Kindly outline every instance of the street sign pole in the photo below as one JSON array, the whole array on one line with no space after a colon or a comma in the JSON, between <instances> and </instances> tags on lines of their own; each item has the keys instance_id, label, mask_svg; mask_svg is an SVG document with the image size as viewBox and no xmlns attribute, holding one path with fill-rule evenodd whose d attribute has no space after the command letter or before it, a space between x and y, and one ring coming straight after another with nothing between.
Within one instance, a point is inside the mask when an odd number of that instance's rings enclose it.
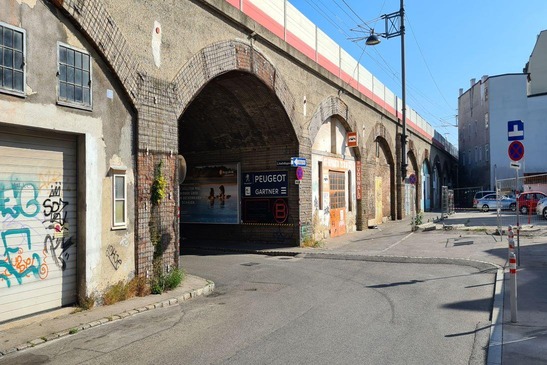
<instances>
[{"instance_id":1,"label":"street sign pole","mask_svg":"<svg viewBox=\"0 0 547 365\"><path fill-rule=\"evenodd\" d=\"M517 195L516 197L516 192L518 191L519 181L519 169L515 169L517 170L517 177L515 181L515 196L517 199L517 265L520 266L520 223L519 219L520 215L520 207L518 206L518 202L519 200Z\"/></svg>"}]
</instances>

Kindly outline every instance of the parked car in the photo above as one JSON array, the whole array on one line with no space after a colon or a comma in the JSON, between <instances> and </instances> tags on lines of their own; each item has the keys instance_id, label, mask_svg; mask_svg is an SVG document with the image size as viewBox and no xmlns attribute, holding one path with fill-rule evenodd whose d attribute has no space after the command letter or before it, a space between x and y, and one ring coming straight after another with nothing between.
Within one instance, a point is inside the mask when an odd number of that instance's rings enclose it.
<instances>
[{"instance_id":1,"label":"parked car","mask_svg":"<svg viewBox=\"0 0 547 365\"><path fill-rule=\"evenodd\" d=\"M480 199L478 199L476 208L481 211L487 212L491 209L497 209L498 205L502 210L509 210L516 211L516 199L505 196L501 196L498 200L496 194L489 194L484 196Z\"/></svg>"},{"instance_id":2,"label":"parked car","mask_svg":"<svg viewBox=\"0 0 547 365\"><path fill-rule=\"evenodd\" d=\"M547 218L547 198L542 198L544 199L539 200L536 207L536 214L540 216L543 216L546 220Z\"/></svg>"},{"instance_id":3,"label":"parked car","mask_svg":"<svg viewBox=\"0 0 547 365\"><path fill-rule=\"evenodd\" d=\"M523 214L527 214L535 211L539 200L547 197L545 193L537 191L527 191L522 193L518 197L518 201L519 211Z\"/></svg>"},{"instance_id":4,"label":"parked car","mask_svg":"<svg viewBox=\"0 0 547 365\"><path fill-rule=\"evenodd\" d=\"M494 191L490 191L486 190L488 191L479 191L475 193L473 200L473 208L476 208L477 206L478 200L482 198L487 195L497 193Z\"/></svg>"}]
</instances>

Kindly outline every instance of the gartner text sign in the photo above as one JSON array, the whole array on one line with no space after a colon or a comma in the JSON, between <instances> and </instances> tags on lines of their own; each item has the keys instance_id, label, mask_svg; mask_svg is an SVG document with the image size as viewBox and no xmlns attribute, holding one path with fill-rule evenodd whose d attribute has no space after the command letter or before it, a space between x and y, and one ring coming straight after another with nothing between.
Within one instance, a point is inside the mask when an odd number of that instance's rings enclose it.
<instances>
[{"instance_id":1,"label":"gartner text sign","mask_svg":"<svg viewBox=\"0 0 547 365\"><path fill-rule=\"evenodd\" d=\"M517 141L524 140L524 123L520 120L516 120L512 121L508 121L508 141Z\"/></svg>"},{"instance_id":2,"label":"gartner text sign","mask_svg":"<svg viewBox=\"0 0 547 365\"><path fill-rule=\"evenodd\" d=\"M243 196L244 198L255 197L284 197L288 196L288 171L269 171L267 172L248 172L242 173L242 182Z\"/></svg>"},{"instance_id":3,"label":"gartner text sign","mask_svg":"<svg viewBox=\"0 0 547 365\"><path fill-rule=\"evenodd\" d=\"M306 159L302 157L291 157L291 166L294 167L306 167L307 165Z\"/></svg>"}]
</instances>

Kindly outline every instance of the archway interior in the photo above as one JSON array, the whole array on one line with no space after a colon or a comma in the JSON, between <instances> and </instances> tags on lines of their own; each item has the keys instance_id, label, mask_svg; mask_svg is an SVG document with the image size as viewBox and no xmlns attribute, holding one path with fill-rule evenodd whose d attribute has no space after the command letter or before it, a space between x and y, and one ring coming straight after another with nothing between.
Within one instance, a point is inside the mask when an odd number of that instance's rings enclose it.
<instances>
[{"instance_id":1,"label":"archway interior","mask_svg":"<svg viewBox=\"0 0 547 365\"><path fill-rule=\"evenodd\" d=\"M291 157L298 156L299 144L289 117L274 92L252 74L236 71L231 71L215 78L206 84L189 105L179 120L179 153L184 156L188 167L188 174L180 189L181 217L181 249L186 245L199 245L222 241L226 243L248 242L290 245L299 245L298 224L298 185L294 184L294 169L288 165Z\"/></svg>"},{"instance_id":2,"label":"archway interior","mask_svg":"<svg viewBox=\"0 0 547 365\"><path fill-rule=\"evenodd\" d=\"M357 187L361 180L357 178L355 150L348 146L348 131L342 122L336 115L324 121L313 141L312 150L312 168L313 234L316 239L320 240L332 236L339 236L356 230L357 208Z\"/></svg>"}]
</instances>

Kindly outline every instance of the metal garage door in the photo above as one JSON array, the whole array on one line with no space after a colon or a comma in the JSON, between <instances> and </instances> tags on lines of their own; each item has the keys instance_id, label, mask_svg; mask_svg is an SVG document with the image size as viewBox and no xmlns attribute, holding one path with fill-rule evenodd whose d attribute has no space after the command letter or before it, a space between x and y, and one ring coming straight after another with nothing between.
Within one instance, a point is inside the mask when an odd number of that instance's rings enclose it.
<instances>
[{"instance_id":1,"label":"metal garage door","mask_svg":"<svg viewBox=\"0 0 547 365\"><path fill-rule=\"evenodd\" d=\"M73 303L76 298L76 242L77 236L76 215L77 211L76 202L77 195L76 188L76 139L62 134L30 133L26 131L7 131L3 125L0 129L0 322Z\"/></svg>"}]
</instances>

